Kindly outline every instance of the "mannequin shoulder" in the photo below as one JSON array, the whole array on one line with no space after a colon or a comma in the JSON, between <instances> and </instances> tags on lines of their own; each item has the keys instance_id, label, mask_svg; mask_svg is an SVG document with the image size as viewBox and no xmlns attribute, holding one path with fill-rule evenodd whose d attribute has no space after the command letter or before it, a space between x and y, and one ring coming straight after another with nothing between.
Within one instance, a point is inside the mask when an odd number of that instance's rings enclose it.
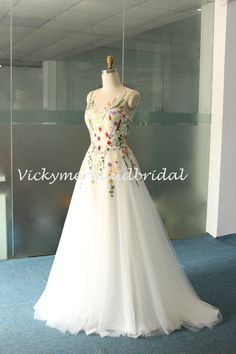
<instances>
[{"instance_id":1,"label":"mannequin shoulder","mask_svg":"<svg viewBox=\"0 0 236 354\"><path fill-rule=\"evenodd\" d=\"M139 104L140 104L141 100L141 96L140 92L136 90L132 90L129 97L128 102L128 106L130 110L132 110L136 109Z\"/></svg>"}]
</instances>

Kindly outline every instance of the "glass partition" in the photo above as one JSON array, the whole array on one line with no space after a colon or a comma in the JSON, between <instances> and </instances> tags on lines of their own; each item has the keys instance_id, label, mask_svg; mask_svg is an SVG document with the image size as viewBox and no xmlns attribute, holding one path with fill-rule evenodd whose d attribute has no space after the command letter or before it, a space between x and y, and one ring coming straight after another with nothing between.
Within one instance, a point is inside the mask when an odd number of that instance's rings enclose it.
<instances>
[{"instance_id":1,"label":"glass partition","mask_svg":"<svg viewBox=\"0 0 236 354\"><path fill-rule=\"evenodd\" d=\"M10 17L11 11L10 2L6 1L1 3L0 12L0 29L1 33L0 38L0 153L0 230L0 260L6 259L12 257L14 251L13 228L12 201L12 148L11 150L12 142L11 109L11 62L10 57L11 45L10 47L11 39L11 26Z\"/></svg>"},{"instance_id":2,"label":"glass partition","mask_svg":"<svg viewBox=\"0 0 236 354\"><path fill-rule=\"evenodd\" d=\"M15 257L51 254L56 250L76 180L47 180L46 175L66 172L74 174L78 171L85 153L89 145L89 135L84 123L84 114L87 92L101 86L100 71L105 67L107 54L113 55L117 65L121 68L122 55L123 19L122 3L110 1L70 1L46 1L38 3L30 1L20 1L13 9L13 28L18 27L26 33L21 39L13 39L13 126L14 136L13 143L14 165L14 211L15 237ZM115 22L106 20L108 16L115 16Z\"/></svg>"},{"instance_id":3,"label":"glass partition","mask_svg":"<svg viewBox=\"0 0 236 354\"><path fill-rule=\"evenodd\" d=\"M5 221L7 229L1 238L1 249L4 250L4 238L8 258L53 254L57 247L76 180L47 180L47 174L65 172L74 174L79 171L82 160L90 142L88 131L84 122L84 113L87 93L101 86L101 70L106 67L106 55L112 55L124 85L141 92L142 100L134 118L129 138L129 144L138 159L143 173L153 171L180 172L181 168L188 177L183 181L178 180L154 181L147 177L146 183L171 238L196 237L205 232L209 144L210 114L212 44L213 22L213 2L205 2L200 8L198 2L176 1L159 2L150 0L134 0L118 2L111 0L52 0L48 1L24 0L13 1L11 9L7 0L3 0L1 25L6 37L0 38L1 50L1 141L2 155L0 163L0 170L8 182L1 182L1 191L6 198L6 209L4 215L4 201L0 217Z\"/></svg>"},{"instance_id":4,"label":"glass partition","mask_svg":"<svg viewBox=\"0 0 236 354\"><path fill-rule=\"evenodd\" d=\"M205 104L211 94L211 77L213 18L213 3L205 3L202 8L182 9L181 13L172 14L172 18L170 22L164 17L170 4L166 1L166 8L161 9L157 2L148 2L140 5L134 14L131 9L126 12L127 22L132 21L134 16L144 14L143 23L138 30L129 35L130 28L126 29L125 46L125 83L136 88L142 93L142 103L139 111L135 118L136 123L132 135L132 145L144 171L154 171L162 173L163 180L157 181L147 179L147 184L157 208L171 238L195 237L205 233L209 153L210 123L210 104ZM182 170L187 179L169 180L171 173L180 176ZM206 64L208 70L206 74Z\"/></svg>"}]
</instances>

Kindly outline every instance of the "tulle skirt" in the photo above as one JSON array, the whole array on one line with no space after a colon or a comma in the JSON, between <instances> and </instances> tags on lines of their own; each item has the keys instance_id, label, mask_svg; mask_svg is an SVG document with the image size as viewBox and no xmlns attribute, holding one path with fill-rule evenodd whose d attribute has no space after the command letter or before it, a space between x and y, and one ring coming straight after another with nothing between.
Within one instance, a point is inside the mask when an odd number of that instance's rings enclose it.
<instances>
[{"instance_id":1,"label":"tulle skirt","mask_svg":"<svg viewBox=\"0 0 236 354\"><path fill-rule=\"evenodd\" d=\"M146 186L144 180L116 180L113 187L107 179L96 178L93 182L89 177L76 181L60 240L44 291L34 306L34 319L43 320L47 326L55 328L64 333L68 331L74 335L84 330L86 334L96 333L103 337L125 335L132 337L170 334L182 326L197 332L204 327L211 328L224 319L218 308L201 300L194 289L182 268ZM127 162L139 169L138 163L131 149L129 147L125 154L118 149L111 150L103 157L103 169L108 173L108 164L117 160L121 172L127 172ZM89 171L95 166L101 155L93 153L90 146L81 165L80 172Z\"/></svg>"}]
</instances>

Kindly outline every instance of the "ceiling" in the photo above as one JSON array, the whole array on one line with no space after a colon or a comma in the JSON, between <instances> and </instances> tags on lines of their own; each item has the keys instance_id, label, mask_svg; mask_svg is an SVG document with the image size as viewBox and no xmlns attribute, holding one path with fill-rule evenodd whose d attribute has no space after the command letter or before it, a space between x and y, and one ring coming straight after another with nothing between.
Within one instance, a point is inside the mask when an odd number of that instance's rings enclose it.
<instances>
[{"instance_id":1,"label":"ceiling","mask_svg":"<svg viewBox=\"0 0 236 354\"><path fill-rule=\"evenodd\" d=\"M111 0L12 0L13 4L12 10L10 9L9 0L0 0L0 58L1 62L9 60L10 54L10 27L12 18L12 52L14 60L27 60L33 62L51 59L59 60L68 57L73 53L77 54L97 47L106 45L122 38L123 24L123 1ZM124 19L125 37L129 37L143 32L190 16L196 14L198 8L204 3L210 1L192 0L126 0L124 3Z\"/></svg>"}]
</instances>

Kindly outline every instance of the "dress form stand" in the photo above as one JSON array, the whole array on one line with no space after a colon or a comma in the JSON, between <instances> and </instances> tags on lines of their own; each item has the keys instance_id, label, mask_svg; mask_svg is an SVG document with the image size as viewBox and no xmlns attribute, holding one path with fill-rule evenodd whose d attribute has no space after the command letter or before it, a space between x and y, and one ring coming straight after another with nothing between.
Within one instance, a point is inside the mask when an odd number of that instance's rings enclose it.
<instances>
[{"instance_id":1,"label":"dress form stand","mask_svg":"<svg viewBox=\"0 0 236 354\"><path fill-rule=\"evenodd\" d=\"M112 67L113 63L113 57L108 55L106 59L107 63L107 68L102 71L101 75L102 83L102 87L94 91L95 95L98 109L103 107L108 101L113 99L117 95L121 94L124 90L129 89L131 94L129 96L128 102L128 106L130 110L135 110L139 104L141 100L141 95L137 90L133 90L126 87L122 85L117 69ZM90 92L87 97L87 103L89 96Z\"/></svg>"}]
</instances>

